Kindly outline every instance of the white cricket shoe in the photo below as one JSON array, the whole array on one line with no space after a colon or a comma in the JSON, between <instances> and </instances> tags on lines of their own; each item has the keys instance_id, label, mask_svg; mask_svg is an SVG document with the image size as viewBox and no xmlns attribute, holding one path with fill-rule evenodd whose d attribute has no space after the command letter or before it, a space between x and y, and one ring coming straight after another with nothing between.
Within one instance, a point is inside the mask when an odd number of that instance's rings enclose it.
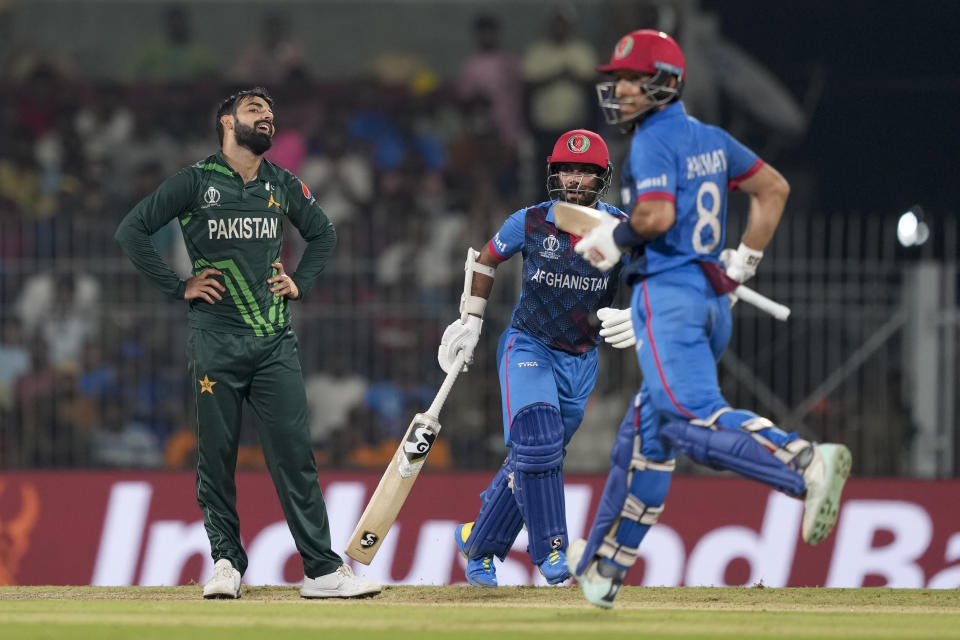
<instances>
[{"instance_id":1,"label":"white cricket shoe","mask_svg":"<svg viewBox=\"0 0 960 640\"><path fill-rule=\"evenodd\" d=\"M622 586L626 571L597 557L592 558L583 573L577 575L576 570L586 548L586 540L579 539L572 542L567 549L567 564L571 574L575 577L582 589L587 600L598 607L607 608L612 608Z\"/></svg>"},{"instance_id":2,"label":"white cricket shoe","mask_svg":"<svg viewBox=\"0 0 960 640\"><path fill-rule=\"evenodd\" d=\"M837 444L815 444L813 458L803 472L806 489L802 527L802 538L807 544L816 545L827 537L835 525L838 517L841 493L850 471L852 463L851 453L846 446Z\"/></svg>"},{"instance_id":3,"label":"white cricket shoe","mask_svg":"<svg viewBox=\"0 0 960 640\"><path fill-rule=\"evenodd\" d=\"M305 598L349 598L375 595L382 590L382 586L378 583L355 576L351 567L344 563L337 570L332 573L315 578L305 577L299 594Z\"/></svg>"},{"instance_id":4,"label":"white cricket shoe","mask_svg":"<svg viewBox=\"0 0 960 640\"><path fill-rule=\"evenodd\" d=\"M203 597L208 599L217 598L237 599L241 597L241 576L238 570L236 570L228 559L222 558L215 563L213 574L203 587Z\"/></svg>"}]
</instances>

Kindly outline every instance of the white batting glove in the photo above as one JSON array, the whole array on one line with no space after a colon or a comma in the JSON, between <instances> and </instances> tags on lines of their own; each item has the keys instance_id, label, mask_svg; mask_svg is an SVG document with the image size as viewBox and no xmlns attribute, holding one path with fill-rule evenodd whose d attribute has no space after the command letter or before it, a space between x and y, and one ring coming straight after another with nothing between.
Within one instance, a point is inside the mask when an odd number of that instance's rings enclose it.
<instances>
[{"instance_id":1,"label":"white batting glove","mask_svg":"<svg viewBox=\"0 0 960 640\"><path fill-rule=\"evenodd\" d=\"M721 252L720 261L724 266L727 275L732 279L740 283L744 283L755 275L758 266L763 256L763 252L752 249L741 242L736 250L730 249L725 249Z\"/></svg>"},{"instance_id":2,"label":"white batting glove","mask_svg":"<svg viewBox=\"0 0 960 640\"><path fill-rule=\"evenodd\" d=\"M443 334L438 351L438 361L444 373L449 373L461 349L464 353L464 362L461 372L468 372L468 365L473 362L473 354L480 336L482 324L482 319L473 315L468 315L465 323L459 319L449 325Z\"/></svg>"},{"instance_id":3,"label":"white batting glove","mask_svg":"<svg viewBox=\"0 0 960 640\"><path fill-rule=\"evenodd\" d=\"M575 252L591 263L597 269L604 272L608 271L619 263L623 251L613 239L613 231L622 220L613 216L604 216L600 224L588 232L574 247Z\"/></svg>"},{"instance_id":4,"label":"white batting glove","mask_svg":"<svg viewBox=\"0 0 960 640\"><path fill-rule=\"evenodd\" d=\"M636 339L632 321L632 312L630 308L620 309L605 307L597 310L597 315L601 322L600 336L604 337L605 341L613 347L619 349L629 348L636 344Z\"/></svg>"}]
</instances>

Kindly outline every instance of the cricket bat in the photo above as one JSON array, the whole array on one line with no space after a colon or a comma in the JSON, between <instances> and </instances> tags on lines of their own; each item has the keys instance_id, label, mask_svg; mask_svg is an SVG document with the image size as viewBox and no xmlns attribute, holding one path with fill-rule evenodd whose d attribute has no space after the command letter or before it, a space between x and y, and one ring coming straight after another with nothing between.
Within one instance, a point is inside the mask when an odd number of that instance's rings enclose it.
<instances>
[{"instance_id":1,"label":"cricket bat","mask_svg":"<svg viewBox=\"0 0 960 640\"><path fill-rule=\"evenodd\" d=\"M425 413L419 413L415 415L404 437L369 501L346 547L346 554L360 563L370 564L379 549L382 542L395 521L425 462L426 458L440 431L439 413L463 365L464 355L462 351L458 355L432 403Z\"/></svg>"},{"instance_id":2,"label":"cricket bat","mask_svg":"<svg viewBox=\"0 0 960 640\"><path fill-rule=\"evenodd\" d=\"M554 204L553 209L556 226L562 230L581 237L600 224L604 216L612 215L593 208L561 201ZM731 292L741 300L771 315L777 320L786 321L791 313L791 309L766 297L752 289L740 284Z\"/></svg>"}]
</instances>

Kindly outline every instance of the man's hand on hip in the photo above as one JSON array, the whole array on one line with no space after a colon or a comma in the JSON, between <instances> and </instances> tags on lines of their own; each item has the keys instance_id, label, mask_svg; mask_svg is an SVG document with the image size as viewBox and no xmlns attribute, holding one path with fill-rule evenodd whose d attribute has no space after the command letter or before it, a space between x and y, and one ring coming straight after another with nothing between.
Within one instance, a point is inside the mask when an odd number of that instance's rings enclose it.
<instances>
[{"instance_id":1,"label":"man's hand on hip","mask_svg":"<svg viewBox=\"0 0 960 640\"><path fill-rule=\"evenodd\" d=\"M201 299L211 304L223 299L220 292L225 292L226 290L223 284L212 276L222 275L222 272L213 268L207 268L200 273L192 277L187 280L184 295L184 300Z\"/></svg>"},{"instance_id":2,"label":"man's hand on hip","mask_svg":"<svg viewBox=\"0 0 960 640\"><path fill-rule=\"evenodd\" d=\"M266 282L271 285L270 289L274 294L275 297L286 297L293 300L298 299L300 295L299 289L291 277L285 273L283 265L279 262L274 262L271 266L279 272L270 278L268 278Z\"/></svg>"}]
</instances>

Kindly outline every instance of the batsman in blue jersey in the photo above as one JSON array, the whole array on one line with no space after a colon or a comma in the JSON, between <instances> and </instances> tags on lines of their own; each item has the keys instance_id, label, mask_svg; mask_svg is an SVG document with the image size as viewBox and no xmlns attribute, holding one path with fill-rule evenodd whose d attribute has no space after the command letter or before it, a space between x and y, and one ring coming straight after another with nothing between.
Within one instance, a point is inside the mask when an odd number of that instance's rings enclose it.
<instances>
[{"instance_id":1,"label":"batsman in blue jersey","mask_svg":"<svg viewBox=\"0 0 960 640\"><path fill-rule=\"evenodd\" d=\"M597 345L604 339L617 348L627 348L635 343L629 310L610 309L620 275L622 261L601 273L573 251L577 238L555 227L553 205L560 200L598 209L624 221L623 211L599 201L609 184L612 173L607 146L601 137L587 129L563 133L547 160L549 200L520 210L511 215L480 253L469 248L460 320L451 324L444 333L438 355L441 367L447 372L462 349L469 364L480 334L483 313L498 265L518 252L523 256L522 293L509 325L498 340L497 361L502 397L504 436L509 449L507 459L481 497L481 507L475 521L457 526L455 534L458 547L467 559L466 576L470 585L497 587L494 556L504 560L525 522L528 533L530 558L551 585L570 578L566 560L567 536L562 469L565 447L581 423L588 397L595 384L598 368Z\"/></svg>"},{"instance_id":2,"label":"batsman in blue jersey","mask_svg":"<svg viewBox=\"0 0 960 640\"><path fill-rule=\"evenodd\" d=\"M642 538L662 513L677 450L711 468L731 470L805 501L801 536L808 544L817 544L829 534L837 519L841 492L852 463L849 450L843 445L811 444L752 412L731 408L720 392L715 364L727 346L731 334L730 291L753 275L782 216L790 185L776 170L720 128L701 123L685 113L680 97L686 73L684 56L675 41L662 31L639 30L624 36L615 47L610 63L597 69L614 79L597 85L599 103L608 121L633 134L621 178L629 221L609 217L580 240L575 249L603 273L620 264L623 252L632 254L624 275L632 290L632 320L643 381L619 429L605 491L588 539L571 543L568 561L590 603L611 608L628 569L635 563ZM737 249L724 249L728 190L739 189L750 195L749 223Z\"/></svg>"}]
</instances>

